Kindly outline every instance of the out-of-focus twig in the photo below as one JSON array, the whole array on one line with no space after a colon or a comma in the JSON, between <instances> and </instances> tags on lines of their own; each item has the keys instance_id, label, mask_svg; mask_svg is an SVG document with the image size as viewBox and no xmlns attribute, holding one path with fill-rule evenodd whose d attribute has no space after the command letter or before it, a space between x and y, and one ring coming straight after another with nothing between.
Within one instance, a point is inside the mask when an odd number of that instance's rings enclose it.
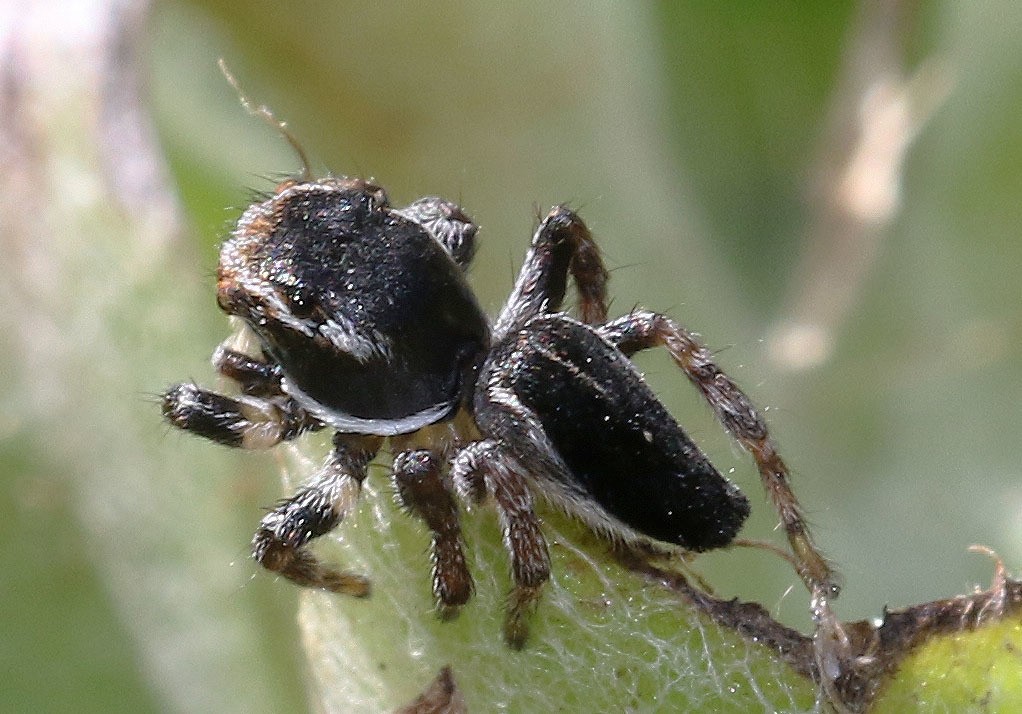
<instances>
[{"instance_id":1,"label":"out-of-focus twig","mask_svg":"<svg viewBox=\"0 0 1022 714\"><path fill-rule=\"evenodd\" d=\"M901 173L908 148L930 116L949 94L952 86L950 69L938 59L926 59L910 74L905 70L904 47L912 25L914 3L903 0L862 0L851 34L808 190L811 213L803 243L804 253L792 281L788 304L769 341L769 355L781 368L795 370L816 367L829 357L841 325L855 305L879 251L882 238L899 209Z\"/></svg>"}]
</instances>

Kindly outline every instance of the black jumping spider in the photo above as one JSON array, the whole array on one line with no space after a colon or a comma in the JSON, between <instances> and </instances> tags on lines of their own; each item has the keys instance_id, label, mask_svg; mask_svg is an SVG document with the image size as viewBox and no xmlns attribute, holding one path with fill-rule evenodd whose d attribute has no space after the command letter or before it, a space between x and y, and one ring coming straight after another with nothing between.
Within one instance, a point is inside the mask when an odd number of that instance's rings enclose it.
<instances>
[{"instance_id":1,"label":"black jumping spider","mask_svg":"<svg viewBox=\"0 0 1022 714\"><path fill-rule=\"evenodd\" d=\"M491 496L501 521L513 582L504 632L509 645L520 647L527 634L526 617L549 576L549 555L532 499L541 497L578 519L619 548L646 555L717 548L730 544L750 510L744 494L720 475L659 402L628 357L641 350L662 345L711 406L721 423L754 457L796 553L804 580L820 595L830 591L830 572L811 544L783 464L756 409L693 336L663 315L641 310L607 321L606 271L588 229L570 209L556 206L540 223L510 298L491 326L463 276L473 253L476 227L458 206L438 198L423 198L402 209L391 208L382 187L354 178L285 181L269 198L248 208L220 252L217 295L221 309L242 319L258 338L263 353L255 357L220 347L213 356L216 369L240 385L240 396L224 396L184 382L166 391L162 410L172 424L227 446L264 449L312 430L333 428L333 450L323 467L263 518L252 543L257 562L302 585L363 597L370 589L366 578L324 567L306 547L311 540L333 529L354 506L368 466L387 437L394 451L393 480L401 502L432 531L433 590L442 613L451 613L468 600L473 587L464 556L457 497L476 502ZM569 273L579 292L579 319L560 312Z\"/></svg>"}]
</instances>

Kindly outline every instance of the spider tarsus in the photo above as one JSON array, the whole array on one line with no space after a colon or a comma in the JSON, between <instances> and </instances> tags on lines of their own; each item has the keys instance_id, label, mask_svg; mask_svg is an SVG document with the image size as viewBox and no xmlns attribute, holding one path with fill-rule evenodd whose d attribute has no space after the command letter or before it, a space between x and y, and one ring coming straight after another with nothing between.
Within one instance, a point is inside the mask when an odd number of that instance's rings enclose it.
<instances>
[{"instance_id":1,"label":"spider tarsus","mask_svg":"<svg viewBox=\"0 0 1022 714\"><path fill-rule=\"evenodd\" d=\"M460 615L462 609L461 605L446 604L442 602L438 602L436 607L437 617L443 622L447 622L452 621Z\"/></svg>"},{"instance_id":2,"label":"spider tarsus","mask_svg":"<svg viewBox=\"0 0 1022 714\"><path fill-rule=\"evenodd\" d=\"M323 575L323 589L359 598L368 597L371 593L371 587L370 582L366 577L356 574L326 569Z\"/></svg>"},{"instance_id":3,"label":"spider tarsus","mask_svg":"<svg viewBox=\"0 0 1022 714\"><path fill-rule=\"evenodd\" d=\"M528 637L529 631L529 622L541 596L542 585L534 586L517 586L511 592L508 599L504 627L504 635L507 645L514 650L521 650Z\"/></svg>"},{"instance_id":4,"label":"spider tarsus","mask_svg":"<svg viewBox=\"0 0 1022 714\"><path fill-rule=\"evenodd\" d=\"M241 405L235 399L202 389L191 383L181 383L168 388L163 395L162 404L162 411L164 418L176 427L193 433L222 445L241 448L246 447L246 434L252 430L254 424L242 414Z\"/></svg>"},{"instance_id":5,"label":"spider tarsus","mask_svg":"<svg viewBox=\"0 0 1022 714\"><path fill-rule=\"evenodd\" d=\"M832 565L820 551L814 542L800 504L791 488L790 471L777 451L774 442L769 436L764 422L761 426L745 433L732 431L740 443L752 456L758 467L764 487L779 516L797 564L796 571L814 598L835 599L840 593L839 576Z\"/></svg>"},{"instance_id":6,"label":"spider tarsus","mask_svg":"<svg viewBox=\"0 0 1022 714\"><path fill-rule=\"evenodd\" d=\"M256 535L253 542L253 556L264 568L277 573L297 584L305 587L318 588L355 597L367 597L370 593L370 581L361 575L336 570L322 565L318 559L305 548L289 546L277 539L270 531L260 530Z\"/></svg>"}]
</instances>

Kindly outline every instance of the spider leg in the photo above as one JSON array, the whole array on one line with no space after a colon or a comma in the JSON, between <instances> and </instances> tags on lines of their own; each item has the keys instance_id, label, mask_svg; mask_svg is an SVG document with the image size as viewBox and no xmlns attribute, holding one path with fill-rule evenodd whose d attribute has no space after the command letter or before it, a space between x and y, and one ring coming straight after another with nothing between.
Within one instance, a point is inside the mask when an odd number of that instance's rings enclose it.
<instances>
[{"instance_id":1,"label":"spider leg","mask_svg":"<svg viewBox=\"0 0 1022 714\"><path fill-rule=\"evenodd\" d=\"M641 350L657 346L665 346L673 359L711 407L720 423L754 459L766 490L777 512L797 560L799 576L817 599L836 596L839 590L834 570L814 544L801 507L790 485L790 471L777 451L765 422L749 398L714 361L710 353L694 336L665 316L647 311L636 311L597 328L598 332L629 356Z\"/></svg>"},{"instance_id":2,"label":"spider leg","mask_svg":"<svg viewBox=\"0 0 1022 714\"><path fill-rule=\"evenodd\" d=\"M558 310L564 298L568 272L573 276L579 295L579 306L582 321L588 324L599 324L606 321L607 313L606 284L609 278L598 249L587 227L574 212L563 206L553 208L537 229L513 290L494 327L494 339L498 341L533 316Z\"/></svg>"},{"instance_id":3,"label":"spider leg","mask_svg":"<svg viewBox=\"0 0 1022 714\"><path fill-rule=\"evenodd\" d=\"M281 383L282 374L278 366L267 361L254 358L248 355L221 345L215 351L212 358L213 365L220 374L238 383L243 394L254 396L275 396L283 394Z\"/></svg>"},{"instance_id":4,"label":"spider leg","mask_svg":"<svg viewBox=\"0 0 1022 714\"><path fill-rule=\"evenodd\" d=\"M487 491L493 495L500 520L504 544L510 558L513 587L508 600L504 629L505 638L510 648L521 649L528 634L528 619L540 596L542 588L550 574L550 562L546 541L542 533L539 520L533 509L533 502L522 467L494 440L487 439L468 445L455 458L452 475L455 479L471 483L482 473Z\"/></svg>"},{"instance_id":5,"label":"spider leg","mask_svg":"<svg viewBox=\"0 0 1022 714\"><path fill-rule=\"evenodd\" d=\"M432 533L431 550L433 591L443 619L455 615L457 608L467 602L472 592L473 584L465 558L457 505L449 487L444 482L437 458L429 450L408 450L398 454L393 461L393 476L399 499L408 510L423 520Z\"/></svg>"},{"instance_id":6,"label":"spider leg","mask_svg":"<svg viewBox=\"0 0 1022 714\"><path fill-rule=\"evenodd\" d=\"M227 446L250 449L269 448L283 441L291 440L306 432L323 428L323 424L303 410L291 398L265 398L245 395L232 397L203 389L191 383L182 383L170 387L163 395L162 411L165 418L174 426Z\"/></svg>"},{"instance_id":7,"label":"spider leg","mask_svg":"<svg viewBox=\"0 0 1022 714\"><path fill-rule=\"evenodd\" d=\"M475 238L477 227L458 205L437 197L425 197L417 200L405 208L393 210L394 212L419 224L435 237L445 248L457 264L466 269L475 254Z\"/></svg>"},{"instance_id":8,"label":"spider leg","mask_svg":"<svg viewBox=\"0 0 1022 714\"><path fill-rule=\"evenodd\" d=\"M214 352L212 361L216 371L239 384L242 394L238 397L227 396L186 383L175 385L168 389L163 396L163 414L174 425L224 445L242 448L269 448L282 441L291 440L308 431L322 428L323 424L310 415L282 391L280 367L264 359L259 359L221 345Z\"/></svg>"},{"instance_id":9,"label":"spider leg","mask_svg":"<svg viewBox=\"0 0 1022 714\"><path fill-rule=\"evenodd\" d=\"M334 447L323 467L309 478L292 497L282 502L262 519L252 541L253 556L263 567L280 574L299 585L321 588L358 597L369 594L369 581L363 576L339 571L323 565L305 546L313 539L333 529L354 506L367 470L382 442L381 438L338 434L334 435Z\"/></svg>"},{"instance_id":10,"label":"spider leg","mask_svg":"<svg viewBox=\"0 0 1022 714\"><path fill-rule=\"evenodd\" d=\"M485 479L486 461L493 456L493 444L488 440L472 442L460 450L452 461L451 470L451 475L454 486L459 496L466 502L477 505L482 504L487 497L487 487Z\"/></svg>"}]
</instances>

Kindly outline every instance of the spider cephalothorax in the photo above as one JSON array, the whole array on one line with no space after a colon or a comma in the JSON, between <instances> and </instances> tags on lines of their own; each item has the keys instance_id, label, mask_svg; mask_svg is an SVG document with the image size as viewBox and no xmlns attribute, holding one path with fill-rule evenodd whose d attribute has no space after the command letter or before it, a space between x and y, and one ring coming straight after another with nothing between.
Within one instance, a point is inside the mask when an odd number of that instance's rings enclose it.
<instances>
[{"instance_id":1,"label":"spider cephalothorax","mask_svg":"<svg viewBox=\"0 0 1022 714\"><path fill-rule=\"evenodd\" d=\"M527 633L526 615L549 576L549 555L532 499L545 498L621 548L644 553L715 549L730 544L750 511L746 497L717 471L656 398L629 358L636 351L663 345L736 439L753 454L797 555L804 580L822 593L829 587L830 572L810 542L782 462L756 409L692 335L665 316L641 310L607 321L606 272L588 229L570 209L556 206L539 225L511 296L491 326L463 276L474 251L475 226L455 204L426 197L402 209L391 208L382 188L355 178L283 182L271 197L250 207L221 249L217 299L224 311L241 318L258 339L262 353L252 356L220 347L213 356L216 369L239 384L241 395L228 397L184 383L167 390L163 411L172 424L228 446L265 448L314 429L333 428L333 450L321 469L263 519L253 541L253 556L264 566L300 584L356 595L369 592L365 578L322 565L307 548L309 541L335 527L354 505L368 466L387 437L394 448L393 479L399 499L432 531L433 590L442 611L449 614L467 601L472 590L459 523L459 499L492 500L500 516L514 584L504 631L509 644L520 647ZM446 421L455 437L423 449L415 432ZM580 295L578 319L560 311L570 274Z\"/></svg>"}]
</instances>

